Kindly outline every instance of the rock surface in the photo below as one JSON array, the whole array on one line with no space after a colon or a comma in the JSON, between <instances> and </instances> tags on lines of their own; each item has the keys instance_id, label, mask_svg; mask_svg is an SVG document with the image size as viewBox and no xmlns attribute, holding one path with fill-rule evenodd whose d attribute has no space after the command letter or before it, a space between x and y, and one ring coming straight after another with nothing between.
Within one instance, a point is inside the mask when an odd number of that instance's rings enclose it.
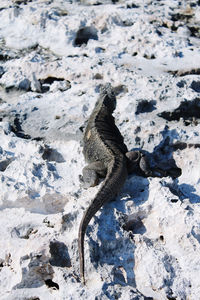
<instances>
[{"instance_id":1,"label":"rock surface","mask_svg":"<svg viewBox=\"0 0 200 300\"><path fill-rule=\"evenodd\" d=\"M199 274L200 264L200 140L200 91L199 87L200 61L199 25L200 9L199 1L138 1L122 1L85 0L81 1L45 0L20 1L14 0L2 0L0 6L0 215L0 296L1 300L50 299L179 299L198 299L200 292ZM78 228L84 210L89 204L99 187L83 190L79 182L79 177L85 164L82 152L82 138L85 125L98 96L100 85L109 82L115 87L117 96L116 122L125 139L129 149L141 149L150 155L152 164L167 168L172 162L181 169L181 173L171 177L155 178L145 178L133 175L129 177L123 189L116 199L102 208L88 226L85 247L87 285L83 287L79 279L79 263L77 243Z\"/></svg>"}]
</instances>

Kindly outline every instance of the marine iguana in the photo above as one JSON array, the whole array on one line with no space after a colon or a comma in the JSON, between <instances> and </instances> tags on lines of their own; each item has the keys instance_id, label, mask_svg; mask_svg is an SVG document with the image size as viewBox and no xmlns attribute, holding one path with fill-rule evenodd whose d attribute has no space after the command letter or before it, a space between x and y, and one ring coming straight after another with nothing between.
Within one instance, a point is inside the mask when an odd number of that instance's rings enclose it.
<instances>
[{"instance_id":1,"label":"marine iguana","mask_svg":"<svg viewBox=\"0 0 200 300\"><path fill-rule=\"evenodd\" d=\"M116 107L116 98L113 89L110 84L106 84L101 90L100 95L89 119L85 132L83 142L83 152L85 159L89 164L83 169L83 173L82 180L85 188L97 185L99 177L106 177L100 189L86 210L80 224L78 238L78 245L80 264L80 275L82 283L85 284L84 267L84 238L87 227L91 219L104 204L112 200L120 191L129 173L135 172L140 175L147 176L151 176L151 171L148 165L145 155L138 151L134 151L128 152L127 146L124 143L124 139L119 130L115 124L115 120L112 114Z\"/></svg>"}]
</instances>

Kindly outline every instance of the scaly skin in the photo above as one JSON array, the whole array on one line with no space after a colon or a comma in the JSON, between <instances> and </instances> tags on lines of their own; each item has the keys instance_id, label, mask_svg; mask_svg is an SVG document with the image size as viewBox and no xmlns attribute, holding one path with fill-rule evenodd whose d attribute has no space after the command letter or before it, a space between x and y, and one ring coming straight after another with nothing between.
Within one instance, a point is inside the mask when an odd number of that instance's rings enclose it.
<instances>
[{"instance_id":1,"label":"scaly skin","mask_svg":"<svg viewBox=\"0 0 200 300\"><path fill-rule=\"evenodd\" d=\"M91 219L102 206L113 199L119 192L124 184L130 170L131 172L139 170L144 174L150 174L150 173L143 155L139 152L128 152L122 136L115 124L114 118L112 114L116 106L116 98L109 83L101 91L100 96L90 117L85 131L83 151L86 161L90 164L83 169L83 181L86 187L97 185L99 175L106 178L105 179L99 191L85 212L81 221L79 229L78 242L78 246L80 262L80 275L82 283L85 284L84 267L84 238L87 227Z\"/></svg>"}]
</instances>

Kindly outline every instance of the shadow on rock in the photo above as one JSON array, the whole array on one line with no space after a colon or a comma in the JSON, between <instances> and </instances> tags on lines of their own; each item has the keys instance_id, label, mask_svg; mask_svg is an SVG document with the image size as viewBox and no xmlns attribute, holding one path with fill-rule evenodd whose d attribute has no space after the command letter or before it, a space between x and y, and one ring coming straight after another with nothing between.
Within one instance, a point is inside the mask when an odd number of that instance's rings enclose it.
<instances>
[{"instance_id":1,"label":"shadow on rock","mask_svg":"<svg viewBox=\"0 0 200 300\"><path fill-rule=\"evenodd\" d=\"M191 204L198 203L200 203L200 196L196 194L195 195L196 189L194 187L188 184L180 184L182 185L178 185L178 189L181 193L181 199L183 200L188 198Z\"/></svg>"},{"instance_id":2,"label":"shadow on rock","mask_svg":"<svg viewBox=\"0 0 200 300\"><path fill-rule=\"evenodd\" d=\"M51 257L49 261L52 266L63 267L71 267L71 264L69 255L67 247L64 243L57 241L51 241L49 246L50 250Z\"/></svg>"},{"instance_id":3,"label":"shadow on rock","mask_svg":"<svg viewBox=\"0 0 200 300\"><path fill-rule=\"evenodd\" d=\"M173 152L177 149L175 148L173 143L173 139L178 137L176 130L172 130L170 131L168 130L168 126L166 126L164 130L164 131L160 133L163 135L163 139L160 143L160 144L155 147L152 153L148 153L147 151L143 151L144 153L147 157L150 167L152 171L152 177L165 177L169 176L173 178L174 179L180 176L181 176L182 172L180 168L177 166L175 161L173 157Z\"/></svg>"},{"instance_id":4,"label":"shadow on rock","mask_svg":"<svg viewBox=\"0 0 200 300\"><path fill-rule=\"evenodd\" d=\"M74 46L78 46L79 47L83 44L87 44L87 43L90 39L97 40L98 40L98 37L96 28L93 26L86 26L81 28L77 31L76 36L74 42Z\"/></svg>"},{"instance_id":5,"label":"shadow on rock","mask_svg":"<svg viewBox=\"0 0 200 300\"><path fill-rule=\"evenodd\" d=\"M66 161L65 160L63 156L55 149L50 148L48 145L45 145L43 149L40 151L43 151L42 158L45 160L50 161L54 161L58 163L62 163Z\"/></svg>"},{"instance_id":6,"label":"shadow on rock","mask_svg":"<svg viewBox=\"0 0 200 300\"><path fill-rule=\"evenodd\" d=\"M195 98L194 100L190 101L183 101L175 110L171 111L163 111L162 113L158 114L161 117L169 121L179 121L182 117L186 126L190 125L191 123L195 124L195 120L193 119L200 119L200 98Z\"/></svg>"},{"instance_id":7,"label":"shadow on rock","mask_svg":"<svg viewBox=\"0 0 200 300\"><path fill-rule=\"evenodd\" d=\"M148 100L140 100L137 106L137 108L135 114L137 115L143 113L148 113L154 111L152 110L156 110L155 104L156 106L156 101L154 100L146 101Z\"/></svg>"},{"instance_id":8,"label":"shadow on rock","mask_svg":"<svg viewBox=\"0 0 200 300\"><path fill-rule=\"evenodd\" d=\"M121 223L122 228L126 231L131 232L134 234L138 234L142 235L146 232L146 228L143 223L142 220L143 218L136 213L135 214L127 215L125 215Z\"/></svg>"}]
</instances>

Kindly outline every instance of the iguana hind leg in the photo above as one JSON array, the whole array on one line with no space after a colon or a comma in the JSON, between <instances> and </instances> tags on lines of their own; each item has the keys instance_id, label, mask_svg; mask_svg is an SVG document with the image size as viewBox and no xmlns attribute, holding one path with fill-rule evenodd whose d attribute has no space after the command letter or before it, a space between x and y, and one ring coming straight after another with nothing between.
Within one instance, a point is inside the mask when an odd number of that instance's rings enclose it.
<instances>
[{"instance_id":1,"label":"iguana hind leg","mask_svg":"<svg viewBox=\"0 0 200 300\"><path fill-rule=\"evenodd\" d=\"M98 161L91 163L85 167L84 167L82 172L83 174L84 175L80 176L80 180L84 188L87 188L92 187L97 185L99 181L99 178L107 176L106 175L107 170L102 162Z\"/></svg>"},{"instance_id":2,"label":"iguana hind leg","mask_svg":"<svg viewBox=\"0 0 200 300\"><path fill-rule=\"evenodd\" d=\"M151 176L151 170L148 161L147 157L141 152L139 151L130 151L126 153L127 161L127 166L128 172L129 174L134 173L144 176Z\"/></svg>"}]
</instances>

